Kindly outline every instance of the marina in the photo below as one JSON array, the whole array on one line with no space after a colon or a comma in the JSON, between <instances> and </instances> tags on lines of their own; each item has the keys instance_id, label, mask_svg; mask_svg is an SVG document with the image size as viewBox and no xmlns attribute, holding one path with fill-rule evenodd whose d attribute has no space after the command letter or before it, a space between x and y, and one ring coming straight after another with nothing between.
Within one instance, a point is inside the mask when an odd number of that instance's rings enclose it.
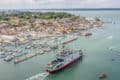
<instances>
[{"instance_id":1,"label":"marina","mask_svg":"<svg viewBox=\"0 0 120 80\"><path fill-rule=\"evenodd\" d=\"M24 48L24 50L23 49L15 50L7 48L2 48L1 46L1 50L0 57L5 59L3 60L9 62L13 60L14 64L18 64L19 63L27 60L32 58L33 57L40 55L41 55L50 51L53 50L57 49L58 47L58 41L54 43L57 43L57 44L51 45L45 42L43 44L29 43L29 42L25 44L27 44ZM68 36L64 39L63 39L61 43L59 41L59 44L66 44L77 39L77 37L72 36ZM4 47L9 46L6 44L1 45ZM16 42L15 46L17 49L18 44ZM37 52L34 52L34 50L35 50L38 49ZM28 50L27 52L24 51ZM36 41L35 39L34 41Z\"/></svg>"}]
</instances>

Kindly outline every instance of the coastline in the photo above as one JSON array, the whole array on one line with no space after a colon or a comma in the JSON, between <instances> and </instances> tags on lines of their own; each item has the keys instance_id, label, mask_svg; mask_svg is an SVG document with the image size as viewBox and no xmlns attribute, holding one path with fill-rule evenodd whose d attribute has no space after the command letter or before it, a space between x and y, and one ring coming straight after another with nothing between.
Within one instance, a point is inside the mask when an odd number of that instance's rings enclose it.
<instances>
[{"instance_id":1,"label":"coastline","mask_svg":"<svg viewBox=\"0 0 120 80\"><path fill-rule=\"evenodd\" d=\"M5 42L17 42L15 41L22 42L28 42L30 40L40 38L48 37L52 36L56 36L60 34L76 33L80 32L81 34L80 30L87 30L91 29L95 27L101 27L103 23L99 18L81 17L83 16L71 15L73 14L58 12L60 13L50 12L43 12L45 13L39 12L27 12L29 13L24 12L23 13L19 13L15 14L16 13L10 13L10 15L6 17L7 14L3 14L3 17L1 17L0 24L0 32L1 38L0 42L4 41ZM39 19L39 14L43 15ZM23 17L17 17L17 15L21 15ZM57 16L54 16L55 15ZM47 19L44 19L45 18Z\"/></svg>"}]
</instances>

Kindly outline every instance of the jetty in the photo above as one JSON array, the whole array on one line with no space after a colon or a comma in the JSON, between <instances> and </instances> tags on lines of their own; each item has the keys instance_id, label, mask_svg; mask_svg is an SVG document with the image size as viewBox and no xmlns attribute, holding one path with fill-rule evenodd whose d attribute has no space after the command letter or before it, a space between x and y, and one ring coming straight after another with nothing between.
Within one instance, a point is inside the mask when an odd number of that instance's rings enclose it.
<instances>
[{"instance_id":1,"label":"jetty","mask_svg":"<svg viewBox=\"0 0 120 80\"><path fill-rule=\"evenodd\" d=\"M75 40L77 40L77 37L72 37L74 36L70 37L71 38L67 39L60 44L66 44Z\"/></svg>"},{"instance_id":2,"label":"jetty","mask_svg":"<svg viewBox=\"0 0 120 80\"><path fill-rule=\"evenodd\" d=\"M38 53L30 53L25 56L17 59L14 59L14 63L16 64L22 62L31 58L38 55L36 54Z\"/></svg>"},{"instance_id":3,"label":"jetty","mask_svg":"<svg viewBox=\"0 0 120 80\"><path fill-rule=\"evenodd\" d=\"M45 50L42 50L38 52L34 53L28 53L22 57L21 57L14 59L14 64L18 64L19 63L27 60L35 56L44 54L44 52L48 52L52 50L51 48L47 49L49 48L45 48Z\"/></svg>"}]
</instances>

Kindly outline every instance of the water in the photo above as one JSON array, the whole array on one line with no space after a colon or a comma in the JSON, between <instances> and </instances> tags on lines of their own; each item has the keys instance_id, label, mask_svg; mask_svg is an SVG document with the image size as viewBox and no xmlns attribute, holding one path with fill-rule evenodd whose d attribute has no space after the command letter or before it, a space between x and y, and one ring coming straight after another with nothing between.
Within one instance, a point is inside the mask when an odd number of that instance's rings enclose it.
<instances>
[{"instance_id":1,"label":"water","mask_svg":"<svg viewBox=\"0 0 120 80\"><path fill-rule=\"evenodd\" d=\"M66 11L71 13L82 16L93 17L97 17L101 19L106 22L108 21L113 23L105 23L102 27L88 30L94 34L90 37L80 37L79 35L79 39L71 43L67 44L67 46L69 46L72 48L76 49L80 48L82 49L84 53L84 57L82 61L79 61L73 65L72 65L65 69L55 74L50 74L43 80L99 80L99 74L104 73L106 73L108 76L109 77L104 80L119 80L120 78L119 73L120 75L120 58L119 54L120 50L120 42L119 44L120 39L119 34L120 36L120 11ZM1 58L0 60L0 80L25 80L25 79L40 73L42 73L45 71L45 67L48 62L48 61L52 60L55 55L55 53L54 51L42 55L40 56L33 57L33 58L21 63L17 64L16 65L11 62L11 63L4 62ZM110 47L114 49L111 51ZM115 59L113 62L112 59Z\"/></svg>"}]
</instances>

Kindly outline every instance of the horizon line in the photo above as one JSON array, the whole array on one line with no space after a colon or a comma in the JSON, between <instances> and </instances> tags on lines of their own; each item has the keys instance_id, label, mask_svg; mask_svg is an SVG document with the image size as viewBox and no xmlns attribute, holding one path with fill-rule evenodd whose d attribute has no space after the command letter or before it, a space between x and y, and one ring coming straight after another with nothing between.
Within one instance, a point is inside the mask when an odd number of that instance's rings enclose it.
<instances>
[{"instance_id":1,"label":"horizon line","mask_svg":"<svg viewBox=\"0 0 120 80\"><path fill-rule=\"evenodd\" d=\"M31 8L28 8L24 9L0 9L1 10L120 10L120 8L43 8L37 9Z\"/></svg>"}]
</instances>

